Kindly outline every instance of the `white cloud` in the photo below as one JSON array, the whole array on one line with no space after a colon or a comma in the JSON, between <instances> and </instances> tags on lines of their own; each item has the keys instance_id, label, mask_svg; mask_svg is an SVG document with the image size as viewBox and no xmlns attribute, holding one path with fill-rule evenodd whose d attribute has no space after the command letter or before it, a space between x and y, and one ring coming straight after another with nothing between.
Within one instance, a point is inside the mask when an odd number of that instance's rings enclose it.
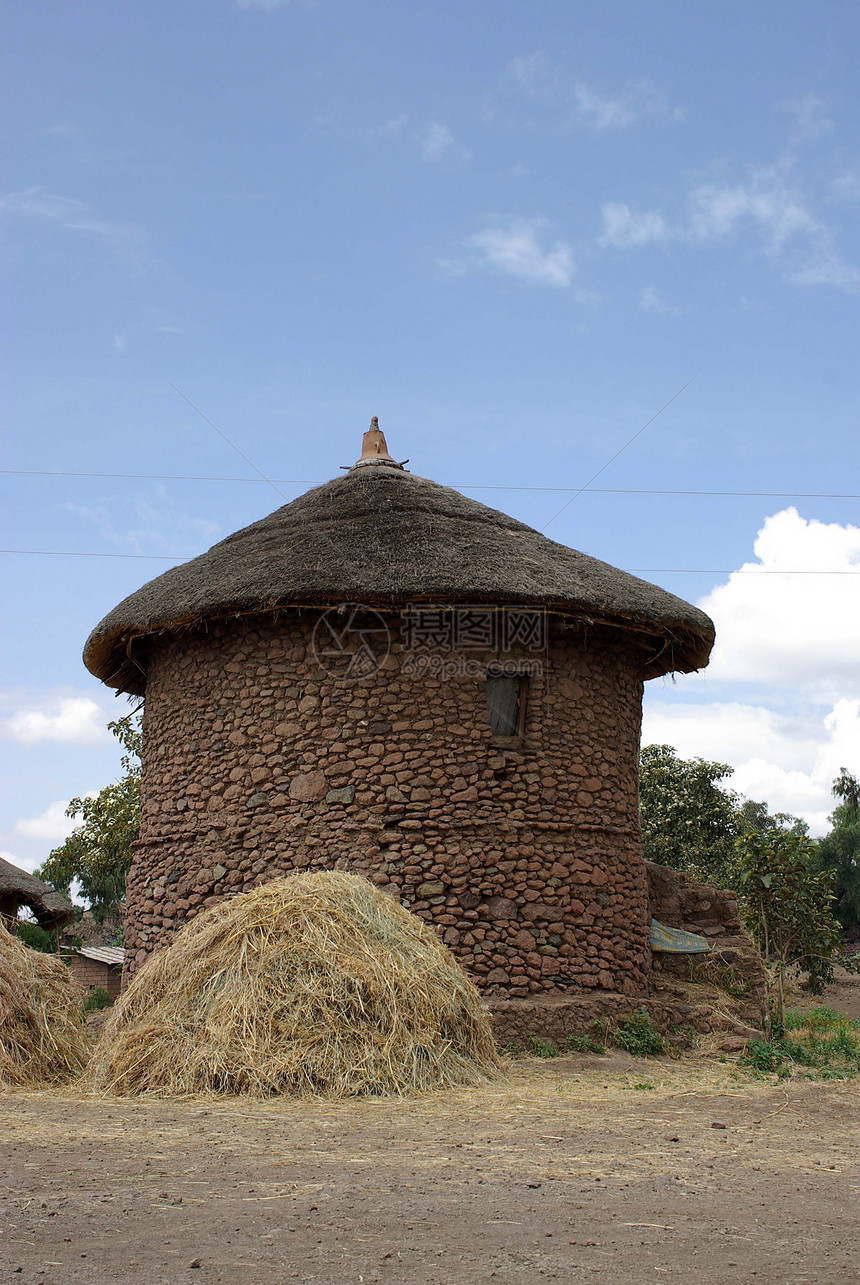
<instances>
[{"instance_id":1,"label":"white cloud","mask_svg":"<svg viewBox=\"0 0 860 1285\"><path fill-rule=\"evenodd\" d=\"M764 253L779 264L788 280L801 285L826 285L851 291L860 286L860 271L841 256L835 245L835 232L816 211L797 174L795 159L790 152L783 160L771 166L752 169L744 181L733 184L701 184L690 193L688 223L684 232L692 241L713 242L732 240L748 231L757 238Z\"/></svg>"},{"instance_id":2,"label":"white cloud","mask_svg":"<svg viewBox=\"0 0 860 1285\"><path fill-rule=\"evenodd\" d=\"M809 259L790 272L790 279L799 285L829 285L845 290L853 290L860 286L860 270L843 259L841 255L829 246L822 245L813 253Z\"/></svg>"},{"instance_id":3,"label":"white cloud","mask_svg":"<svg viewBox=\"0 0 860 1285\"><path fill-rule=\"evenodd\" d=\"M835 232L814 209L795 174L794 160L789 159L772 166L753 169L742 182L701 183L688 193L686 212L669 224L660 211L637 211L625 202L611 201L602 205L603 227L597 242L604 247L637 248L670 240L695 245L733 244L746 236L753 238L758 250L777 264L787 280L800 285L827 285L849 291L860 287L860 271L841 256L835 246Z\"/></svg>"},{"instance_id":4,"label":"white cloud","mask_svg":"<svg viewBox=\"0 0 860 1285\"><path fill-rule=\"evenodd\" d=\"M642 742L672 744L683 758L701 757L731 764L735 770L727 785L747 797L766 802L770 810L786 812L803 817L816 835L828 830L828 818L836 803L831 794L832 783L842 766L860 763L860 700L843 699L835 703L829 713L787 715L764 707L739 703L673 704L649 695L644 712Z\"/></svg>"},{"instance_id":5,"label":"white cloud","mask_svg":"<svg viewBox=\"0 0 860 1285\"><path fill-rule=\"evenodd\" d=\"M14 832L25 838L56 845L64 841L81 822L68 817L64 814L69 803L61 801L54 801L38 817L27 819L21 819L15 822Z\"/></svg>"},{"instance_id":6,"label":"white cloud","mask_svg":"<svg viewBox=\"0 0 860 1285\"><path fill-rule=\"evenodd\" d=\"M7 736L23 744L28 745L46 741L87 745L101 744L110 739L105 724L104 715L96 702L87 698L61 698L53 710L31 709L20 710L5 721L4 725Z\"/></svg>"},{"instance_id":7,"label":"white cloud","mask_svg":"<svg viewBox=\"0 0 860 1285\"><path fill-rule=\"evenodd\" d=\"M132 548L135 552L146 553L166 551L171 554L184 555L184 547L208 547L221 530L218 524L208 519L189 517L177 510L164 487L160 485L154 488L154 495L132 500L105 499L94 506L68 502L62 506L65 510L97 530L102 539L118 547Z\"/></svg>"},{"instance_id":8,"label":"white cloud","mask_svg":"<svg viewBox=\"0 0 860 1285\"><path fill-rule=\"evenodd\" d=\"M644 311L660 315L679 315L686 310L668 302L659 290L651 286L642 289L639 299L639 308Z\"/></svg>"},{"instance_id":9,"label":"white cloud","mask_svg":"<svg viewBox=\"0 0 860 1285\"><path fill-rule=\"evenodd\" d=\"M562 288L570 286L575 269L569 244L559 240L545 247L541 245L540 234L549 224L544 218L529 221L513 221L504 227L490 228L470 238L467 243L477 254L478 266L515 277L530 284Z\"/></svg>"},{"instance_id":10,"label":"white cloud","mask_svg":"<svg viewBox=\"0 0 860 1285\"><path fill-rule=\"evenodd\" d=\"M604 226L598 242L603 245L623 248L638 247L668 239L670 232L661 213L653 211L635 211L624 202L607 202L602 208Z\"/></svg>"},{"instance_id":11,"label":"white cloud","mask_svg":"<svg viewBox=\"0 0 860 1285\"><path fill-rule=\"evenodd\" d=\"M789 241L798 237L820 236L824 229L810 211L804 198L783 165L754 170L747 182L734 185L704 184L693 190L690 196L690 231L693 236L702 240L712 240L732 236L744 225L751 226L761 237L768 253L779 254Z\"/></svg>"},{"instance_id":12,"label":"white cloud","mask_svg":"<svg viewBox=\"0 0 860 1285\"><path fill-rule=\"evenodd\" d=\"M315 125L326 133L332 136L356 140L364 144L370 144L380 139L400 137L409 125L409 115L405 112L400 112L378 124L367 125L357 122L354 114L347 116L340 112L329 112L315 116L314 121Z\"/></svg>"},{"instance_id":13,"label":"white cloud","mask_svg":"<svg viewBox=\"0 0 860 1285\"><path fill-rule=\"evenodd\" d=\"M551 68L549 60L545 54L537 52L527 55L516 56L508 65L507 74L524 89L533 93L543 93L551 78Z\"/></svg>"},{"instance_id":14,"label":"white cloud","mask_svg":"<svg viewBox=\"0 0 860 1285\"><path fill-rule=\"evenodd\" d=\"M63 138L75 136L83 132L82 127L75 122L65 121L47 127L42 131L45 135Z\"/></svg>"},{"instance_id":15,"label":"white cloud","mask_svg":"<svg viewBox=\"0 0 860 1285\"><path fill-rule=\"evenodd\" d=\"M32 873L41 865L44 858L40 856L27 858L19 856L9 851L0 851L0 858L25 871Z\"/></svg>"},{"instance_id":16,"label":"white cloud","mask_svg":"<svg viewBox=\"0 0 860 1285\"><path fill-rule=\"evenodd\" d=\"M683 758L700 757L729 763L735 771L728 785L748 797L767 802L770 809L802 816L816 834L825 832L835 804L830 789L841 766L860 771L860 650L857 646L860 598L860 527L803 519L792 506L766 519L753 544L757 561L747 563L697 604L715 619L717 638L711 663L703 673L679 677L675 686L648 685L643 722L643 742L672 744ZM768 574L789 571L832 571L849 574ZM756 692L752 700L737 699L737 689Z\"/></svg>"},{"instance_id":17,"label":"white cloud","mask_svg":"<svg viewBox=\"0 0 860 1285\"><path fill-rule=\"evenodd\" d=\"M826 103L810 91L801 98L784 101L780 106L785 114L791 118L794 123L791 140L795 144L813 142L834 129L834 123L827 114Z\"/></svg>"},{"instance_id":18,"label":"white cloud","mask_svg":"<svg viewBox=\"0 0 860 1285\"><path fill-rule=\"evenodd\" d=\"M377 136L390 136L400 134L408 123L408 116L406 112L401 112L384 122L379 126L368 132Z\"/></svg>"},{"instance_id":19,"label":"white cloud","mask_svg":"<svg viewBox=\"0 0 860 1285\"><path fill-rule=\"evenodd\" d=\"M468 149L459 142L445 125L431 120L421 138L421 152L424 160L431 163L438 163L445 160L467 160L470 156Z\"/></svg>"},{"instance_id":20,"label":"white cloud","mask_svg":"<svg viewBox=\"0 0 860 1285\"><path fill-rule=\"evenodd\" d=\"M810 698L834 701L846 693L860 690L860 650L858 646L858 623L860 619L860 527L803 519L793 506L766 519L753 544L757 562L747 563L698 603L716 621L717 641L709 669L709 682L729 680L787 687ZM779 572L803 572L815 574L773 574Z\"/></svg>"},{"instance_id":21,"label":"white cloud","mask_svg":"<svg viewBox=\"0 0 860 1285\"><path fill-rule=\"evenodd\" d=\"M578 77L572 77L555 67L545 54L538 52L514 58L507 68L507 75L530 97L560 112L559 124L568 127L587 127L597 131L626 129L649 118L661 117L682 118L683 112L670 108L664 94L647 81L631 81L615 93L602 92Z\"/></svg>"},{"instance_id":22,"label":"white cloud","mask_svg":"<svg viewBox=\"0 0 860 1285\"><path fill-rule=\"evenodd\" d=\"M860 201L860 169L846 169L839 174L830 182L830 190L837 200L851 203Z\"/></svg>"},{"instance_id":23,"label":"white cloud","mask_svg":"<svg viewBox=\"0 0 860 1285\"><path fill-rule=\"evenodd\" d=\"M310 7L315 0L235 0L239 8L246 9L254 9L269 13L273 13L289 7L292 3L303 7Z\"/></svg>"},{"instance_id":24,"label":"white cloud","mask_svg":"<svg viewBox=\"0 0 860 1285\"><path fill-rule=\"evenodd\" d=\"M667 106L664 96L652 86L642 83L632 85L619 95L614 97L601 94L580 80L575 80L573 87L573 94L579 119L592 125L597 130L628 128L646 118L666 114Z\"/></svg>"},{"instance_id":25,"label":"white cloud","mask_svg":"<svg viewBox=\"0 0 860 1285\"><path fill-rule=\"evenodd\" d=\"M135 260L140 260L143 252L143 238L140 229L128 223L106 219L90 206L79 200L57 195L41 187L33 187L0 197L0 215L22 218L53 225L62 229L91 234L110 244L115 251Z\"/></svg>"}]
</instances>

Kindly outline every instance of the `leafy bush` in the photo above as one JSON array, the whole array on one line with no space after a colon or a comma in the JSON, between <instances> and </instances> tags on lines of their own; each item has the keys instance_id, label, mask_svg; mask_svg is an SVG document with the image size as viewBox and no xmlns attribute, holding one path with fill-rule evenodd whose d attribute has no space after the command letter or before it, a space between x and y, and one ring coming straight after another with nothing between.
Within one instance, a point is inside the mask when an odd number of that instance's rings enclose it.
<instances>
[{"instance_id":1,"label":"leafy bush","mask_svg":"<svg viewBox=\"0 0 860 1285\"><path fill-rule=\"evenodd\" d=\"M843 943L842 930L830 910L835 876L833 871L812 872L815 844L804 836L776 832L745 834L737 843L741 890L741 914L766 960L774 968L777 981L777 1023L782 1028L785 1015L785 980L793 965L808 974L808 985L813 994L819 994L834 975L834 960Z\"/></svg>"},{"instance_id":2,"label":"leafy bush","mask_svg":"<svg viewBox=\"0 0 860 1285\"><path fill-rule=\"evenodd\" d=\"M18 938L32 949L51 954L56 952L56 941L54 935L36 924L23 920L18 920L16 926Z\"/></svg>"},{"instance_id":3,"label":"leafy bush","mask_svg":"<svg viewBox=\"0 0 860 1285\"><path fill-rule=\"evenodd\" d=\"M760 1040L756 1040L748 1044L739 1060L739 1065L763 1073L775 1073L779 1071L783 1063L783 1056L776 1043Z\"/></svg>"},{"instance_id":4,"label":"leafy bush","mask_svg":"<svg viewBox=\"0 0 860 1285\"><path fill-rule=\"evenodd\" d=\"M92 989L87 996L82 1006L82 1011L86 1014L93 1012L100 1011L112 1005L113 1002L109 993L105 987L97 986Z\"/></svg>"},{"instance_id":5,"label":"leafy bush","mask_svg":"<svg viewBox=\"0 0 860 1285\"><path fill-rule=\"evenodd\" d=\"M528 1037L528 1050L533 1056L541 1058L553 1058L558 1056L559 1051L557 1046L553 1041L545 1040L533 1035Z\"/></svg>"},{"instance_id":6,"label":"leafy bush","mask_svg":"<svg viewBox=\"0 0 860 1285\"><path fill-rule=\"evenodd\" d=\"M666 1041L654 1025L650 1015L643 1006L623 1019L611 1032L611 1038L617 1046L636 1056L656 1056L666 1052Z\"/></svg>"},{"instance_id":7,"label":"leafy bush","mask_svg":"<svg viewBox=\"0 0 860 1285\"><path fill-rule=\"evenodd\" d=\"M829 818L833 829L820 840L814 863L816 869L833 871L834 915L845 928L860 923L860 781L843 767L832 785L832 794L841 801Z\"/></svg>"},{"instance_id":8,"label":"leafy bush","mask_svg":"<svg viewBox=\"0 0 860 1285\"><path fill-rule=\"evenodd\" d=\"M605 1045L596 1040L591 1036L587 1034L579 1035L567 1035L566 1042L571 1051L575 1052L584 1053L605 1054L607 1051Z\"/></svg>"},{"instance_id":9,"label":"leafy bush","mask_svg":"<svg viewBox=\"0 0 860 1285\"><path fill-rule=\"evenodd\" d=\"M832 1079L853 1077L860 1074L860 1021L853 1021L831 1009L820 1007L807 1012L786 1014L784 1030L772 1041L755 1041L748 1045L737 1064L752 1073L777 1075L781 1078L788 1078L796 1068L805 1068L810 1078Z\"/></svg>"},{"instance_id":10,"label":"leafy bush","mask_svg":"<svg viewBox=\"0 0 860 1285\"><path fill-rule=\"evenodd\" d=\"M690 873L695 878L722 888L737 888L738 871L735 850L736 839L748 832L805 834L807 828L804 822L781 812L770 816L766 804L743 798L723 784L734 774L731 765L701 759L683 760L669 745L649 745L642 748L640 756L640 806L643 849L646 859Z\"/></svg>"},{"instance_id":11,"label":"leafy bush","mask_svg":"<svg viewBox=\"0 0 860 1285\"><path fill-rule=\"evenodd\" d=\"M107 725L126 752L121 758L123 775L119 781L104 787L96 796L71 799L65 815L81 822L61 845L53 850L36 874L56 889L67 894L73 880L77 880L97 922L102 923L107 916L115 914L125 898L125 880L132 860L132 844L138 837L140 802L140 759L142 740L140 719L132 714Z\"/></svg>"}]
</instances>

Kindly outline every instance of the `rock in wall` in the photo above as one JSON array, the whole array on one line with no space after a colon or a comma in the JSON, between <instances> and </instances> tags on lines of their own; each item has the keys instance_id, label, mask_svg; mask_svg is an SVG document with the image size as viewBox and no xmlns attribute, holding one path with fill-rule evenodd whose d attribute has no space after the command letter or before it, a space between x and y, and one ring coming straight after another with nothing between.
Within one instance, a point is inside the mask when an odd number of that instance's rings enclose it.
<instances>
[{"instance_id":1,"label":"rock in wall","mask_svg":"<svg viewBox=\"0 0 860 1285\"><path fill-rule=\"evenodd\" d=\"M415 674L396 638L380 670L365 679L346 683L323 670L311 644L318 612L297 611L237 619L162 638L151 649L146 698L141 830L128 883L125 941L130 972L201 908L291 870L338 867L363 873L433 925L483 991L500 999L583 988L643 994L650 966L648 892L638 828L637 765L642 693L641 652L616 630L567 626L553 618L546 652L519 658L531 671L522 740L493 738L488 720L484 673L494 654L471 653L471 666Z\"/></svg>"}]
</instances>

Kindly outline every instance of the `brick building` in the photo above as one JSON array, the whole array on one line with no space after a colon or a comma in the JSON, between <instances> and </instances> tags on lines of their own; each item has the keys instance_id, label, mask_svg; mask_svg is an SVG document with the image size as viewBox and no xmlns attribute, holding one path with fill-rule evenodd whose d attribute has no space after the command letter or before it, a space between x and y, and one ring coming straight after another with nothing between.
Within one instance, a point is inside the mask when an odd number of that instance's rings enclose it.
<instances>
[{"instance_id":1,"label":"brick building","mask_svg":"<svg viewBox=\"0 0 860 1285\"><path fill-rule=\"evenodd\" d=\"M435 926L479 986L498 1003L600 993L646 994L650 970L649 897L638 826L637 771L643 683L650 678L707 665L714 628L705 614L659 588L561 545L509 517L407 471L391 458L375 421L365 436L361 460L351 469L146 585L106 616L87 641L84 661L107 685L146 697L141 829L127 889L126 961L131 970L204 906L290 870L335 866L362 872Z\"/></svg>"},{"instance_id":2,"label":"brick building","mask_svg":"<svg viewBox=\"0 0 860 1285\"><path fill-rule=\"evenodd\" d=\"M78 950L63 957L70 971L87 993L99 987L107 990L112 1000L116 999L120 992L125 950L121 947L101 946L81 946Z\"/></svg>"}]
</instances>

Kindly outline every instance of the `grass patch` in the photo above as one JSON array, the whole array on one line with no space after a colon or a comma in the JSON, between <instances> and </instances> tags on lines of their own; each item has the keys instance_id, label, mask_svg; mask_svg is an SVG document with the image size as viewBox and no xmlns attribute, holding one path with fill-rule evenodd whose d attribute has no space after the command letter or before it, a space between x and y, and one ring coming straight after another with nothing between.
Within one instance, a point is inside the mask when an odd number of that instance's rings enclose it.
<instances>
[{"instance_id":1,"label":"grass patch","mask_svg":"<svg viewBox=\"0 0 860 1285\"><path fill-rule=\"evenodd\" d=\"M666 1052L666 1043L664 1038L655 1026L646 1008L642 1007L623 1019L610 1033L610 1037L615 1045L636 1056L656 1056Z\"/></svg>"},{"instance_id":2,"label":"grass patch","mask_svg":"<svg viewBox=\"0 0 860 1285\"><path fill-rule=\"evenodd\" d=\"M714 986L733 998L744 998L753 989L754 981L732 966L718 960L705 957L705 961L690 965L690 980L694 982L703 982Z\"/></svg>"},{"instance_id":3,"label":"grass patch","mask_svg":"<svg viewBox=\"0 0 860 1285\"><path fill-rule=\"evenodd\" d=\"M528 1051L532 1056L540 1058L553 1058L559 1056L559 1050L557 1045L551 1040L544 1040L536 1036L530 1035L527 1041Z\"/></svg>"},{"instance_id":4,"label":"grass patch","mask_svg":"<svg viewBox=\"0 0 860 1285\"><path fill-rule=\"evenodd\" d=\"M85 1014L100 1011L111 1006L113 1001L106 987L96 986L87 995L82 1005L82 1012Z\"/></svg>"},{"instance_id":5,"label":"grass patch","mask_svg":"<svg viewBox=\"0 0 860 1285\"><path fill-rule=\"evenodd\" d=\"M860 1075L860 1021L852 1020L829 1008L819 1007L806 1012L790 1012L786 1014L784 1028L769 1041L752 1041L738 1060L738 1065L752 1074L774 1074L784 1080L799 1071L810 1079L846 1079Z\"/></svg>"},{"instance_id":6,"label":"grass patch","mask_svg":"<svg viewBox=\"0 0 860 1285\"><path fill-rule=\"evenodd\" d=\"M591 1053L601 1055L606 1054L607 1050L604 1044L601 1043L588 1034L581 1034L579 1035L568 1035L565 1040L568 1047L572 1052L587 1053Z\"/></svg>"}]
</instances>

